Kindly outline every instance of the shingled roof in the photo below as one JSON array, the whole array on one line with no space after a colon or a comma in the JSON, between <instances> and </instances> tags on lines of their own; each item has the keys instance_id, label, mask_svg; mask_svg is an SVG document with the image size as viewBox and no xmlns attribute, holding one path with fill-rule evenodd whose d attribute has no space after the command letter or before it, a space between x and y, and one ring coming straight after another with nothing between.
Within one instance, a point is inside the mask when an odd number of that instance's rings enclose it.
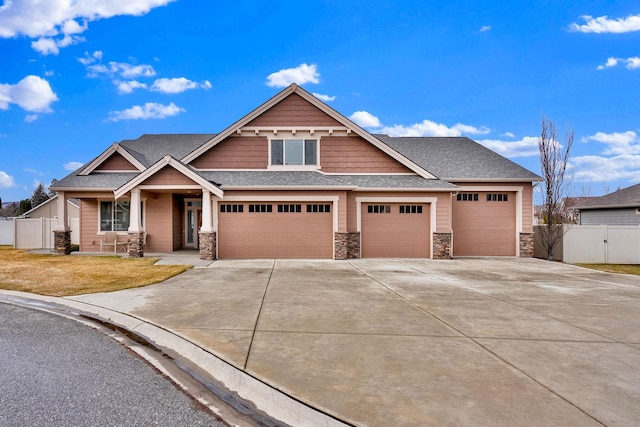
<instances>
[{"instance_id":1,"label":"shingled roof","mask_svg":"<svg viewBox=\"0 0 640 427\"><path fill-rule=\"evenodd\" d=\"M575 209L581 210L598 209L613 208L636 207L640 207L640 183L632 186L622 189L616 191L600 197L594 197L584 201L581 205L575 207Z\"/></svg>"},{"instance_id":2,"label":"shingled roof","mask_svg":"<svg viewBox=\"0 0 640 427\"><path fill-rule=\"evenodd\" d=\"M542 178L521 166L466 137L391 137L387 135L373 135L392 148L413 161L426 170L440 179L450 181L475 181L484 180L499 181L503 180L540 181Z\"/></svg>"}]
</instances>

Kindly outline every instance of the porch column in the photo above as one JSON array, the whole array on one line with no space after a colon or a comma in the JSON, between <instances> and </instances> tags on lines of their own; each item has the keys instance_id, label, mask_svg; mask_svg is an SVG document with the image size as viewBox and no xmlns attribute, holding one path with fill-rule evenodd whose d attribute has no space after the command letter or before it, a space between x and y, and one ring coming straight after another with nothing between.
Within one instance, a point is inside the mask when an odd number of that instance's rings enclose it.
<instances>
[{"instance_id":1,"label":"porch column","mask_svg":"<svg viewBox=\"0 0 640 427\"><path fill-rule=\"evenodd\" d=\"M140 189L131 189L130 212L130 224L128 230L128 244L127 251L129 257L135 258L144 257L144 252L145 232L141 225L140 204Z\"/></svg>"},{"instance_id":2,"label":"porch column","mask_svg":"<svg viewBox=\"0 0 640 427\"><path fill-rule=\"evenodd\" d=\"M199 237L200 259L211 260L215 259L216 239L212 224L212 205L211 194L209 190L203 189L202 200L202 224L199 233Z\"/></svg>"},{"instance_id":3,"label":"porch column","mask_svg":"<svg viewBox=\"0 0 640 427\"><path fill-rule=\"evenodd\" d=\"M64 192L58 192L57 219L56 227L54 229L54 254L59 255L69 255L71 252L71 232L69 228L68 221L67 199Z\"/></svg>"}]
</instances>

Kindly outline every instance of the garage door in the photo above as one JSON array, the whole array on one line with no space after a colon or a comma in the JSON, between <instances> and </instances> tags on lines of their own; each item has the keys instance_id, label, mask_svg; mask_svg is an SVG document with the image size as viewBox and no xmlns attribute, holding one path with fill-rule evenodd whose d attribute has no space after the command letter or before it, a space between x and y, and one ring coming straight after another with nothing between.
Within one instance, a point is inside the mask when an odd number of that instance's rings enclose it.
<instances>
[{"instance_id":1,"label":"garage door","mask_svg":"<svg viewBox=\"0 0 640 427\"><path fill-rule=\"evenodd\" d=\"M516 256L516 214L515 193L470 192L468 193L459 193L453 202L453 256Z\"/></svg>"},{"instance_id":2,"label":"garage door","mask_svg":"<svg viewBox=\"0 0 640 427\"><path fill-rule=\"evenodd\" d=\"M322 258L329 259L333 258L333 206L329 203L261 203L244 202L219 204L218 223L218 257L222 259L229 258Z\"/></svg>"},{"instance_id":3,"label":"garage door","mask_svg":"<svg viewBox=\"0 0 640 427\"><path fill-rule=\"evenodd\" d=\"M387 258L391 257L404 258L430 258L430 217L428 204L405 204L373 203L369 204L363 203L361 211L361 235L362 257L374 257Z\"/></svg>"}]
</instances>

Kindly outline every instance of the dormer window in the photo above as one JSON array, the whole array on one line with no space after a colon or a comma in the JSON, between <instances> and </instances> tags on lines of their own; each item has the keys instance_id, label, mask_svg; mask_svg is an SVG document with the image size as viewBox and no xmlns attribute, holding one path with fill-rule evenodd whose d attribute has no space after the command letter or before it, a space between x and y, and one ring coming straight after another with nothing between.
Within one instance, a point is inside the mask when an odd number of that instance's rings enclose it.
<instances>
[{"instance_id":1,"label":"dormer window","mask_svg":"<svg viewBox=\"0 0 640 427\"><path fill-rule=\"evenodd\" d=\"M317 166L318 162L318 155L317 151L318 147L317 140L313 139L273 139L270 141L271 155L271 166Z\"/></svg>"}]
</instances>

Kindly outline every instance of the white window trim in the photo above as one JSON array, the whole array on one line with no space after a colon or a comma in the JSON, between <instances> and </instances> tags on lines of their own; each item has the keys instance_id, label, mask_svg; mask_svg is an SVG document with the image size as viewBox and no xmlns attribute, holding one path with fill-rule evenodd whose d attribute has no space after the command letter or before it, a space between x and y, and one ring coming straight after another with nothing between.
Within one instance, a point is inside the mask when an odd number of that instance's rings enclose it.
<instances>
[{"instance_id":1,"label":"white window trim","mask_svg":"<svg viewBox=\"0 0 640 427\"><path fill-rule=\"evenodd\" d=\"M429 235L430 245L429 251L430 255L429 258L433 260L433 235L436 231L436 213L437 197L356 197L357 232L362 233L362 203L397 203L401 204L405 203L422 204L429 204L430 226L430 237Z\"/></svg>"},{"instance_id":2,"label":"white window trim","mask_svg":"<svg viewBox=\"0 0 640 427\"><path fill-rule=\"evenodd\" d=\"M267 169L277 171L319 171L321 167L320 151L321 137L317 135L313 135L308 132L290 132L278 132L275 134L271 135L267 138L268 144L268 164ZM303 141L303 147L305 140L316 140L316 165L271 165L272 157L272 140L280 140L284 142L293 139ZM304 150L303 152L303 160L304 158Z\"/></svg>"},{"instance_id":3,"label":"white window trim","mask_svg":"<svg viewBox=\"0 0 640 427\"><path fill-rule=\"evenodd\" d=\"M97 235L104 235L106 232L101 230L101 202L108 202L115 203L119 201L131 202L130 198L121 198L119 199L98 199L98 204L97 208L98 212L97 217ZM140 201L142 204L142 208L140 212L142 216L142 222L141 226L144 231L147 218L146 207L146 198L141 198ZM115 232L119 235L128 235L128 230L122 230Z\"/></svg>"}]
</instances>

